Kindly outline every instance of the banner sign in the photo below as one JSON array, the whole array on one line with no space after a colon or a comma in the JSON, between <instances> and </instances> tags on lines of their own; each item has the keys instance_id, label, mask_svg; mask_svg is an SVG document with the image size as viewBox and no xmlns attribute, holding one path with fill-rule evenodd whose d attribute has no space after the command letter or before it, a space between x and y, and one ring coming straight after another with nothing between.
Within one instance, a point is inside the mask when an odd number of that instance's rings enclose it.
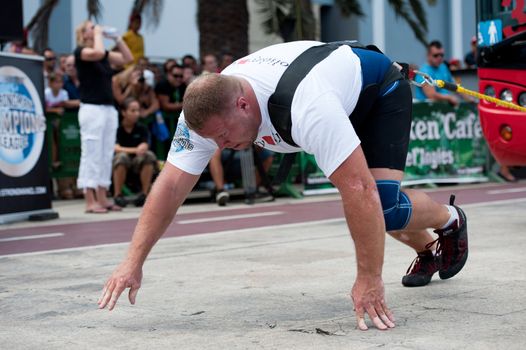
<instances>
[{"instance_id":1,"label":"banner sign","mask_svg":"<svg viewBox=\"0 0 526 350\"><path fill-rule=\"evenodd\" d=\"M460 183L489 181L486 175L490 155L484 139L477 112L477 105L473 103L461 103L456 109L445 103L424 103L413 103L413 116L410 135L411 139L407 157L403 185L412 185L434 183ZM313 156L303 153L300 159L300 167L303 171L304 187L304 195L309 195L336 192L336 190L317 166Z\"/></svg>"},{"instance_id":2,"label":"banner sign","mask_svg":"<svg viewBox=\"0 0 526 350\"><path fill-rule=\"evenodd\" d=\"M51 207L51 199L46 146L46 122L43 105L44 101L43 91L44 89L42 59L38 57L1 53L0 58L0 223L5 222L5 214L25 212L35 213Z\"/></svg>"},{"instance_id":3,"label":"banner sign","mask_svg":"<svg viewBox=\"0 0 526 350\"><path fill-rule=\"evenodd\" d=\"M403 185L431 183L455 183L488 181L486 175L489 158L489 152L484 139L477 111L477 105L473 103L462 103L455 109L446 103L424 103L413 104L413 119L411 127L411 140L407 158Z\"/></svg>"}]
</instances>

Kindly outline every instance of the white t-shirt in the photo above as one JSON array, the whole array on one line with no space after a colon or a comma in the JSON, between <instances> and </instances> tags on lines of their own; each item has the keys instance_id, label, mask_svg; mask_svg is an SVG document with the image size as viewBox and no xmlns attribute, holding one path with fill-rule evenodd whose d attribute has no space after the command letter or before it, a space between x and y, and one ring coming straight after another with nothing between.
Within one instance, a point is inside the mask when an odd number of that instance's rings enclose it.
<instances>
[{"instance_id":1,"label":"white t-shirt","mask_svg":"<svg viewBox=\"0 0 526 350\"><path fill-rule=\"evenodd\" d=\"M52 91L49 87L45 89L45 96L46 106L49 107L54 107L65 101L69 100L69 96L67 91L63 89L59 90L59 94L55 96Z\"/></svg>"},{"instance_id":2,"label":"white t-shirt","mask_svg":"<svg viewBox=\"0 0 526 350\"><path fill-rule=\"evenodd\" d=\"M238 60L223 70L222 74L242 77L248 81L256 94L262 117L262 121L255 144L279 153L288 153L302 151L314 155L318 165L328 178L356 148L361 143L349 120L349 116L355 107L361 90L362 78L360 60L347 45L342 45L314 67L297 87L291 106L292 137L299 148L286 144L277 133L271 122L267 107L268 99L274 92L278 82L285 70L296 57L309 48L324 43L313 41L300 41L270 46ZM186 126L183 112L180 118L167 161L186 172L198 175L203 171L218 146L213 140L202 138Z\"/></svg>"}]
</instances>

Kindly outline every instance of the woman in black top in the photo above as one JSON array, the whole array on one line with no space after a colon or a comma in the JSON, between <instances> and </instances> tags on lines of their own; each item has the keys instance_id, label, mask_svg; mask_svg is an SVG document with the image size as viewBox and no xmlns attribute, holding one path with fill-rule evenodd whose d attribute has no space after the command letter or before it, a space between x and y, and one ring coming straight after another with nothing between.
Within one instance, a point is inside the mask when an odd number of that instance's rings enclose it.
<instances>
[{"instance_id":1,"label":"woman in black top","mask_svg":"<svg viewBox=\"0 0 526 350\"><path fill-rule=\"evenodd\" d=\"M107 198L107 190L111 183L112 161L118 123L118 114L113 105L113 98L111 82L113 71L110 65L117 66L122 66L134 60L130 51L120 36L104 34L106 37L115 40L117 50L110 52L104 49L102 28L98 25L94 25L91 21L85 21L77 29L76 34L78 47L74 50L75 62L80 83L79 87L81 104L78 115L79 119L81 139L81 156L77 186L84 190L86 202L86 213L104 213L110 210L121 210L119 206L110 203Z\"/></svg>"}]
</instances>

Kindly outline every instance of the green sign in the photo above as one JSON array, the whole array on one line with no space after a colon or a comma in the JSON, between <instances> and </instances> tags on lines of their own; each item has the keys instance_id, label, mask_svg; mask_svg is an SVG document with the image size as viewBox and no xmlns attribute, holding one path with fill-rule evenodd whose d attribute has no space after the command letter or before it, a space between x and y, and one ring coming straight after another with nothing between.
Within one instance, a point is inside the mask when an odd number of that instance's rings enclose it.
<instances>
[{"instance_id":1,"label":"green sign","mask_svg":"<svg viewBox=\"0 0 526 350\"><path fill-rule=\"evenodd\" d=\"M445 103L415 103L413 107L413 117L410 136L411 140L407 157L404 181L405 185L415 184L449 182L454 183L488 181L485 175L489 156L488 150L484 139L477 112L476 104L470 103L462 103L456 109Z\"/></svg>"}]
</instances>

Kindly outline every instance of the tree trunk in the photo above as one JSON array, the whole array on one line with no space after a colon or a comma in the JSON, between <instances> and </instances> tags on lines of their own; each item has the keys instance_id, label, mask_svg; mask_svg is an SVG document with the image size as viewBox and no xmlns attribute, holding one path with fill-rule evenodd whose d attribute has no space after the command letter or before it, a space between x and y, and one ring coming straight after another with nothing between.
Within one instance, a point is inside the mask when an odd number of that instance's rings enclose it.
<instances>
[{"instance_id":1,"label":"tree trunk","mask_svg":"<svg viewBox=\"0 0 526 350\"><path fill-rule=\"evenodd\" d=\"M248 54L248 29L249 17L247 4L247 0L231 0L227 1L219 0L198 0L198 26L200 33L200 57L211 53L219 56L225 52L229 52L236 58L244 56Z\"/></svg>"}]
</instances>

